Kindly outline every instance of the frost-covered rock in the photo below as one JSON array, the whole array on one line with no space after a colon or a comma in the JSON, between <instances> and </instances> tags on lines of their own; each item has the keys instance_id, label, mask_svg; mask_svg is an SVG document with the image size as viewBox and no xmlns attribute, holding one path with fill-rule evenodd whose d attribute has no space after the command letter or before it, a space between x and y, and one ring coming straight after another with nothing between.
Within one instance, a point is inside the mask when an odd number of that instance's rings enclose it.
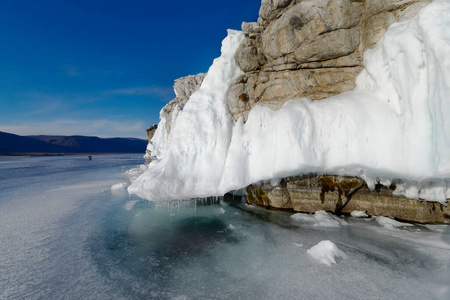
<instances>
[{"instance_id":1,"label":"frost-covered rock","mask_svg":"<svg viewBox=\"0 0 450 300\"><path fill-rule=\"evenodd\" d=\"M156 131L158 126L155 124L146 129L148 139L148 143L146 152L146 156L151 157L152 155L151 151L152 147L152 143L151 139L152 139Z\"/></svg>"},{"instance_id":2,"label":"frost-covered rock","mask_svg":"<svg viewBox=\"0 0 450 300\"><path fill-rule=\"evenodd\" d=\"M247 83L235 60L236 50L244 38L243 34L234 32L224 41L222 56L214 62L200 89L193 94L177 118L170 134L159 140L156 144L161 150L161 160L150 164L149 169L130 186L129 191L151 200L209 196L217 196L261 181L305 174L330 174L359 177L372 191L380 184L398 189L396 194L407 196L413 192L408 184L415 185L419 199L439 202L445 206L450 184L450 120L445 116L450 115L450 38L448 31L450 24L450 5L448 1L437 0L427 6L415 18L392 25L374 49L366 51L364 58L365 68L356 79L356 89L319 101L302 98L289 100L277 111L258 105L251 107L247 122L240 119L235 122L229 111L229 100L226 96L233 82ZM263 100L242 95L242 99L255 104ZM260 76L258 80L271 81L270 76ZM284 9L290 9L294 2L290 2ZM258 26L251 24L250 32ZM163 117L159 126L165 126Z\"/></svg>"},{"instance_id":3,"label":"frost-covered rock","mask_svg":"<svg viewBox=\"0 0 450 300\"><path fill-rule=\"evenodd\" d=\"M230 144L233 123L226 100L226 94L233 80L242 73L235 61L234 55L244 36L240 31L228 30L228 37L222 42L222 55L214 61L202 83L200 89L192 94L189 100L176 118L169 136L163 131L157 130L152 140L156 155L161 159L150 164L147 171L132 183L128 190L144 198L158 200L218 195L218 185L222 176L228 148ZM164 128L167 120L163 114L158 128Z\"/></svg>"},{"instance_id":4,"label":"frost-covered rock","mask_svg":"<svg viewBox=\"0 0 450 300\"><path fill-rule=\"evenodd\" d=\"M149 131L147 131L150 140L147 149L147 154L162 158L167 147L168 136L175 125L177 117L184 108L184 107L193 93L199 89L206 75L205 73L200 73L200 74L183 77L175 80L174 89L176 96L177 97L163 107L160 113L160 120L159 129L155 128L150 138ZM155 139L153 142L153 136Z\"/></svg>"},{"instance_id":5,"label":"frost-covered rock","mask_svg":"<svg viewBox=\"0 0 450 300\"><path fill-rule=\"evenodd\" d=\"M234 83L228 95L229 108L236 121L241 115L246 120L249 112L256 104L276 109L281 108L287 100L304 97L314 100L326 98L355 88L355 79L363 66L363 53L374 46L383 36L391 24L412 18L431 0L414 0L390 1L370 0L362 1L340 0L311 0L297 1L282 0L278 1L262 1L258 23L243 23L242 28L246 37L236 53L236 59L240 67L246 74Z\"/></svg>"}]
</instances>

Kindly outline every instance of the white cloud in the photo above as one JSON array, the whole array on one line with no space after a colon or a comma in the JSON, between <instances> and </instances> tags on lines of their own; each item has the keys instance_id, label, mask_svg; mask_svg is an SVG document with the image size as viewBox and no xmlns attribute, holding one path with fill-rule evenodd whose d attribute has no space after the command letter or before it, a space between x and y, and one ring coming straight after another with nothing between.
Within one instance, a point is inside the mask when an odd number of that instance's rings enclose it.
<instances>
[{"instance_id":1,"label":"white cloud","mask_svg":"<svg viewBox=\"0 0 450 300\"><path fill-rule=\"evenodd\" d=\"M105 92L106 94L115 95L143 95L154 96L162 98L167 98L173 96L173 90L172 88L168 88L153 86L149 86L147 87L141 87L125 88L119 89L109 90Z\"/></svg>"},{"instance_id":2,"label":"white cloud","mask_svg":"<svg viewBox=\"0 0 450 300\"><path fill-rule=\"evenodd\" d=\"M81 135L107 137L133 137L145 139L146 137L146 129L150 125L146 123L148 122L131 120L121 121L113 121L104 119L94 120L80 120L62 119L64 120L59 120L44 122L37 122L23 123L19 125L0 125L0 131L22 135Z\"/></svg>"}]
</instances>

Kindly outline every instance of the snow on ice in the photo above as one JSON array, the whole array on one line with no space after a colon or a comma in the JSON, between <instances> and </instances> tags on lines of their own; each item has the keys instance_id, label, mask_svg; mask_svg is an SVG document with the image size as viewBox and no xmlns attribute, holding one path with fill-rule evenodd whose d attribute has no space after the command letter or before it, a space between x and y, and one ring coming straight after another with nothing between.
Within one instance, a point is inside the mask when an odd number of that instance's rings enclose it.
<instances>
[{"instance_id":1,"label":"snow on ice","mask_svg":"<svg viewBox=\"0 0 450 300\"><path fill-rule=\"evenodd\" d=\"M357 78L357 86L354 90L320 101L312 101L306 98L290 100L278 112L259 105L253 108L246 123L241 119L234 123L227 106L226 93L233 80L242 73L234 59L235 51L243 39L242 33L232 30L222 44L222 56L214 61L200 89L193 94L183 110L177 114L170 135L164 129L165 116L161 114L161 122L152 141L159 160L152 162L147 171L131 184L128 190L144 198L157 200L221 195L259 181L311 172L362 177L372 189L377 181L387 183L400 178L396 194L415 199L422 199L444 203L450 196L450 76L450 5L448 1L437 0L427 6L413 19L392 25L375 48L367 51L364 58L365 68Z\"/></svg>"},{"instance_id":2,"label":"snow on ice","mask_svg":"<svg viewBox=\"0 0 450 300\"><path fill-rule=\"evenodd\" d=\"M321 210L311 214L297 213L292 215L291 218L297 224L306 225L310 225L314 227L323 227L336 228L347 225L346 221L335 216L322 210Z\"/></svg>"},{"instance_id":3,"label":"snow on ice","mask_svg":"<svg viewBox=\"0 0 450 300\"><path fill-rule=\"evenodd\" d=\"M320 242L316 245L307 250L307 253L313 257L317 261L321 263L326 265L331 266L332 262L334 265L336 262L335 258L338 257L347 258L346 254L339 249L334 243L329 240L325 240Z\"/></svg>"},{"instance_id":4,"label":"snow on ice","mask_svg":"<svg viewBox=\"0 0 450 300\"><path fill-rule=\"evenodd\" d=\"M353 217L360 218L367 218L368 216L366 212L364 211L353 211L349 214Z\"/></svg>"},{"instance_id":5,"label":"snow on ice","mask_svg":"<svg viewBox=\"0 0 450 300\"><path fill-rule=\"evenodd\" d=\"M386 228L391 229L402 227L409 227L413 226L412 224L401 222L395 220L391 218L387 217L379 216L381 217L376 217L376 221L381 225Z\"/></svg>"}]
</instances>

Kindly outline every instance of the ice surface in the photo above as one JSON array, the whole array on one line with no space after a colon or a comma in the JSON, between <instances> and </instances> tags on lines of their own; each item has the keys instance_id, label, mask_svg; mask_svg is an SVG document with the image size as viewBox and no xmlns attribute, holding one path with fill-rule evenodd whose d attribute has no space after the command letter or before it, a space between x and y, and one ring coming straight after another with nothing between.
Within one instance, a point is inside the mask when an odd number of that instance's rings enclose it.
<instances>
[{"instance_id":1,"label":"ice surface","mask_svg":"<svg viewBox=\"0 0 450 300\"><path fill-rule=\"evenodd\" d=\"M347 258L346 254L339 249L334 243L329 240L325 240L320 242L316 245L307 250L307 253L311 256L317 261L321 263L326 265L331 266L331 265L336 263L335 257Z\"/></svg>"},{"instance_id":2,"label":"ice surface","mask_svg":"<svg viewBox=\"0 0 450 300\"><path fill-rule=\"evenodd\" d=\"M111 185L126 179L124 172L142 162L141 155L96 155L95 160L89 161L86 156L0 158L0 299L94 299L111 298L113 288L106 283L98 274L98 267L90 261L92 257L89 248L90 239L102 229L100 223L106 212L114 203L111 198ZM129 198L125 192L122 197Z\"/></svg>"},{"instance_id":3,"label":"ice surface","mask_svg":"<svg viewBox=\"0 0 450 300\"><path fill-rule=\"evenodd\" d=\"M213 198L194 201L149 201L110 190L112 185L129 181L130 169L140 172L143 161L141 155L100 155L91 161L81 156L30 158L0 158L0 299L172 299L177 298L200 299L359 299L363 291L365 299L450 299L448 280L450 276L450 225L407 226L391 230L379 225L375 219L339 218L347 226L327 227L315 226L310 222L296 221L289 212L271 211L242 203L229 197L226 202ZM330 240L348 257L329 268L313 260L307 251L324 240Z\"/></svg>"},{"instance_id":4,"label":"ice surface","mask_svg":"<svg viewBox=\"0 0 450 300\"><path fill-rule=\"evenodd\" d=\"M151 163L148 170L130 186L129 191L150 200L220 195L260 181L312 172L363 177L371 188L379 181L387 184L399 178L396 194L414 198L445 203L450 196L450 121L450 78L450 5L448 1L436 0L427 6L413 19L392 25L375 48L366 52L364 58L365 68L358 77L356 89L321 101L299 99L288 101L278 112L259 105L253 108L245 124L241 119L233 123L227 108L226 92L233 79L241 73L234 60L234 52L243 38L241 33L231 31L223 43L222 56L215 60L199 91L194 93L184 109L173 116L175 124L169 136L165 130L164 115L152 141L160 160Z\"/></svg>"}]
</instances>

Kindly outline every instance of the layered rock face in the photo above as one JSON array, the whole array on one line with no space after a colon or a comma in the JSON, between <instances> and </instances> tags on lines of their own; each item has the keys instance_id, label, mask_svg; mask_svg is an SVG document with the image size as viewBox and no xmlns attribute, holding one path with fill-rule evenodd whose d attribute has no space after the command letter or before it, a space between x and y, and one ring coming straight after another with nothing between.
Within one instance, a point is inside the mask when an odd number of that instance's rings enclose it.
<instances>
[{"instance_id":1,"label":"layered rock face","mask_svg":"<svg viewBox=\"0 0 450 300\"><path fill-rule=\"evenodd\" d=\"M381 38L392 23L408 19L416 15L418 11L431 1L427 0L390 0L386 1L374 0L359 1L343 0L262 0L258 22L241 24L246 38L235 55L236 61L245 74L236 79L228 93L228 101L231 113L236 120L242 116L246 120L249 111L256 103L276 110L280 108L286 100L305 97L315 100L321 99L353 89L355 85L355 79L363 67L363 53L374 46Z\"/></svg>"},{"instance_id":2,"label":"layered rock face","mask_svg":"<svg viewBox=\"0 0 450 300\"><path fill-rule=\"evenodd\" d=\"M393 217L402 220L423 223L429 223L450 221L450 208L437 203L409 199L402 197L394 196L395 182L388 187L378 183L374 190L370 190L365 182L361 178L311 174L285 178L279 182L273 183L268 181L246 187L247 202L271 208L294 210L294 211L312 213L321 210L337 213L349 213L353 211L364 211L369 215Z\"/></svg>"}]
</instances>

